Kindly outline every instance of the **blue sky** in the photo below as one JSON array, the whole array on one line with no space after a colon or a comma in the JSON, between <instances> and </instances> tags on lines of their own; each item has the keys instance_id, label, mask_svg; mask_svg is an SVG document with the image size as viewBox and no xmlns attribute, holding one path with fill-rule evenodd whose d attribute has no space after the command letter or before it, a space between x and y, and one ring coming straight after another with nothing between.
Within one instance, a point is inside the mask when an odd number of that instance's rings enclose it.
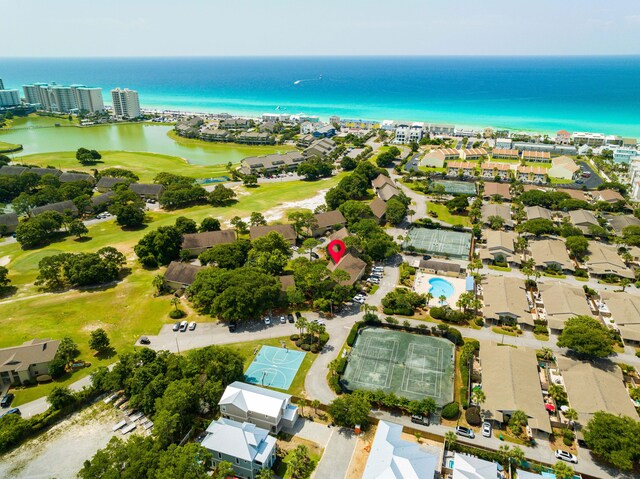
<instances>
[{"instance_id":1,"label":"blue sky","mask_svg":"<svg viewBox=\"0 0 640 479\"><path fill-rule=\"evenodd\" d=\"M636 0L483 0L434 1L430 0L225 0L81 0L4 0L2 4L2 44L0 56L164 56L277 55L549 55L640 54L640 1Z\"/></svg>"}]
</instances>

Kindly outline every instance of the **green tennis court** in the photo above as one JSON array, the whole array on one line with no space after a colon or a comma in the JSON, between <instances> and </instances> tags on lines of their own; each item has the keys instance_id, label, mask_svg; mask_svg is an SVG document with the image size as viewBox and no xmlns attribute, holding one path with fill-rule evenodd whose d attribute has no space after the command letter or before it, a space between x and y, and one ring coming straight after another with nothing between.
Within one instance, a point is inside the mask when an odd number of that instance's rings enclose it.
<instances>
[{"instance_id":1,"label":"green tennis court","mask_svg":"<svg viewBox=\"0 0 640 479\"><path fill-rule=\"evenodd\" d=\"M380 328L368 328L361 331L352 349L347 367L342 378L343 385L350 390L360 389L374 391L381 390L414 400L432 396L439 407L453 400L454 386L454 345L448 340L398 331L392 331Z\"/></svg>"},{"instance_id":2,"label":"green tennis court","mask_svg":"<svg viewBox=\"0 0 640 479\"><path fill-rule=\"evenodd\" d=\"M413 228L408 232L402 245L403 250L414 250L420 252L428 253L437 256L461 259L468 259L470 254L471 242L472 237L471 233L446 230L422 228Z\"/></svg>"},{"instance_id":3,"label":"green tennis court","mask_svg":"<svg viewBox=\"0 0 640 479\"><path fill-rule=\"evenodd\" d=\"M472 182L456 181L445 181L435 181L431 184L435 185L439 185L443 186L445 192L449 194L454 194L477 195L476 184Z\"/></svg>"}]
</instances>

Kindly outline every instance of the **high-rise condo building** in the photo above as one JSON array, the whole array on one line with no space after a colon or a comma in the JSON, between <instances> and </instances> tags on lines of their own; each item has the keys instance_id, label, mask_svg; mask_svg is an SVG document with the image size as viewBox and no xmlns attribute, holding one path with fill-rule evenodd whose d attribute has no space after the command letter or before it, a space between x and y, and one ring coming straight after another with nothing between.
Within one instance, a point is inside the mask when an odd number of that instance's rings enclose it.
<instances>
[{"instance_id":1,"label":"high-rise condo building","mask_svg":"<svg viewBox=\"0 0 640 479\"><path fill-rule=\"evenodd\" d=\"M121 118L136 118L141 116L139 99L137 91L133 90L117 88L111 91L114 115Z\"/></svg>"},{"instance_id":2,"label":"high-rise condo building","mask_svg":"<svg viewBox=\"0 0 640 479\"><path fill-rule=\"evenodd\" d=\"M26 101L31 104L38 104L42 110L63 113L77 112L83 110L92 113L105 110L102 98L102 89L87 87L84 85L78 85L64 86L55 84L37 83L29 85L24 85L23 89Z\"/></svg>"},{"instance_id":3,"label":"high-rise condo building","mask_svg":"<svg viewBox=\"0 0 640 479\"><path fill-rule=\"evenodd\" d=\"M0 90L4 90L5 88L4 89L4 84L2 78L0 78Z\"/></svg>"},{"instance_id":4,"label":"high-rise condo building","mask_svg":"<svg viewBox=\"0 0 640 479\"><path fill-rule=\"evenodd\" d=\"M20 99L19 91L14 89L8 90L0 89L0 108L19 106L21 104Z\"/></svg>"},{"instance_id":5,"label":"high-rise condo building","mask_svg":"<svg viewBox=\"0 0 640 479\"><path fill-rule=\"evenodd\" d=\"M101 88L91 87L87 87L83 85L72 85L71 87L74 91L76 103L78 110L92 113L104 111L104 105Z\"/></svg>"}]
</instances>

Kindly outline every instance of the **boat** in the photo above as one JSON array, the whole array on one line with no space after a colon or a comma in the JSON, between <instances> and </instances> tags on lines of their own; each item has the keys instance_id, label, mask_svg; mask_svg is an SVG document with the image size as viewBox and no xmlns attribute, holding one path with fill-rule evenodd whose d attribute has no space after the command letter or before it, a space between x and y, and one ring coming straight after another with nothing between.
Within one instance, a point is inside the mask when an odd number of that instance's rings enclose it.
<instances>
[{"instance_id":1,"label":"boat","mask_svg":"<svg viewBox=\"0 0 640 479\"><path fill-rule=\"evenodd\" d=\"M153 427L153 422L150 420L147 421L147 422L143 424L143 428L146 430L151 429L149 428Z\"/></svg>"},{"instance_id":2,"label":"boat","mask_svg":"<svg viewBox=\"0 0 640 479\"><path fill-rule=\"evenodd\" d=\"M132 422L136 422L137 421L143 417L143 413L142 412L138 412L130 416L129 420Z\"/></svg>"},{"instance_id":3,"label":"boat","mask_svg":"<svg viewBox=\"0 0 640 479\"><path fill-rule=\"evenodd\" d=\"M122 435L125 435L132 431L136 428L136 424L130 424L127 426L121 431Z\"/></svg>"}]
</instances>

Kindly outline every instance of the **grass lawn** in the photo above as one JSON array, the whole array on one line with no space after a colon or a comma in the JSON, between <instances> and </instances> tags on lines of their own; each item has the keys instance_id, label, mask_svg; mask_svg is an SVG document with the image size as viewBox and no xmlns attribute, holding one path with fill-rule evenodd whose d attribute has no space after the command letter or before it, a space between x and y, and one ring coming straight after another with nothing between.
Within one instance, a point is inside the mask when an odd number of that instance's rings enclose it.
<instances>
[{"instance_id":1,"label":"grass lawn","mask_svg":"<svg viewBox=\"0 0 640 479\"><path fill-rule=\"evenodd\" d=\"M42 116L34 113L24 117L19 117L15 116L10 122L10 128L42 127L54 127L57 123L61 126L77 126L79 123L74 116L70 122L67 115L55 116Z\"/></svg>"},{"instance_id":2,"label":"grass lawn","mask_svg":"<svg viewBox=\"0 0 640 479\"><path fill-rule=\"evenodd\" d=\"M517 337L518 335L517 333L503 329L502 327L495 326L491 328L493 332L500 335L504 335Z\"/></svg>"},{"instance_id":3,"label":"grass lawn","mask_svg":"<svg viewBox=\"0 0 640 479\"><path fill-rule=\"evenodd\" d=\"M512 271L512 268L508 267L504 267L492 265L488 265L488 268L492 270L505 272L509 272Z\"/></svg>"},{"instance_id":4,"label":"grass lawn","mask_svg":"<svg viewBox=\"0 0 640 479\"><path fill-rule=\"evenodd\" d=\"M434 172L441 173L446 173L447 169L444 167L434 167L420 166L417 168L421 171L429 173L436 173Z\"/></svg>"},{"instance_id":5,"label":"grass lawn","mask_svg":"<svg viewBox=\"0 0 640 479\"><path fill-rule=\"evenodd\" d=\"M93 169L120 168L132 170L139 176L141 182L151 182L156 175L161 172L170 172L194 178L206 178L229 175L225 165L213 165L209 166L193 165L181 158L168 155L145 152L101 151L102 159L94 165L84 166L75 159L75 152L64 152L46 153L23 156L19 158L19 162L43 167L50 166L65 170L71 169L92 173Z\"/></svg>"},{"instance_id":6,"label":"grass lawn","mask_svg":"<svg viewBox=\"0 0 640 479\"><path fill-rule=\"evenodd\" d=\"M298 181L266 184L254 189L238 188L239 200L234 206L216 208L206 205L169 212L149 212L149 221L142 230L124 231L112 220L89 226L88 241L78 242L70 237L58 239L46 247L34 250L22 250L17 243L0 245L0 258L8 260L9 278L18 291L14 295L0 300L5 334L0 335L0 347L13 346L34 338L59 338L68 336L78 343L81 353L78 358L92 363L91 367L77 372L62 382L68 384L91 372L99 365L104 365L117 361L117 357L97 359L88 348L89 333L100 326L106 330L116 352L132 351L135 340L142 334L155 334L164 323L173 323L168 316L170 309L169 296L155 297L151 283L154 276L163 273L164 268L151 271L140 268L132 248L144 234L160 226L173 224L177 216L185 216L200 221L209 215L226 221L236 215L247 217L252 211L272 212L279 207L283 213L296 201L313 197L321 190L334 186L340 180L338 176L316 182ZM127 257L131 273L118 284L87 291L74 290L58 293L42 293L33 284L38 274L37 265L42 258L62 252L93 252L107 245L114 246ZM55 383L17 392L17 405L47 394ZM298 394L302 392L304 385L304 375L295 380L291 390ZM188 319L203 322L211 319L194 313Z\"/></svg>"},{"instance_id":7,"label":"grass lawn","mask_svg":"<svg viewBox=\"0 0 640 479\"><path fill-rule=\"evenodd\" d=\"M548 341L549 339L549 335L545 334L538 334L534 333L534 336L537 340L542 341Z\"/></svg>"},{"instance_id":8,"label":"grass lawn","mask_svg":"<svg viewBox=\"0 0 640 479\"><path fill-rule=\"evenodd\" d=\"M288 464L291 458L292 450L298 446L303 445L307 447L309 452L309 457L311 461L312 465L309 469L309 475L304 478L310 477L320 461L323 453L323 449L320 446L313 442L294 436L289 439L288 441L280 439L278 441L278 445L287 453L282 461L277 460L275 465L274 472L280 477L284 479L289 479L292 477L292 473L289 468Z\"/></svg>"},{"instance_id":9,"label":"grass lawn","mask_svg":"<svg viewBox=\"0 0 640 479\"><path fill-rule=\"evenodd\" d=\"M566 277L567 276L563 274L555 275L557 274L552 274L545 272L543 272L542 275L546 277L558 279L565 279Z\"/></svg>"},{"instance_id":10,"label":"grass lawn","mask_svg":"<svg viewBox=\"0 0 640 479\"><path fill-rule=\"evenodd\" d=\"M282 348L281 341L284 341L288 348L296 351L300 351L292 341L288 337L273 338L232 344L228 346L238 352L243 357L245 372L255 357L253 353L256 348L264 345ZM304 384L306 376L317 355L310 352L307 352L299 369L289 389L284 392L300 397L304 397ZM271 388L278 390L277 388Z\"/></svg>"},{"instance_id":11,"label":"grass lawn","mask_svg":"<svg viewBox=\"0 0 640 479\"><path fill-rule=\"evenodd\" d=\"M466 216L456 215L450 213L445 205L429 202L427 202L427 212L435 212L437 215L437 219L450 224L455 225L460 224L466 227L471 227L471 222L470 218Z\"/></svg>"},{"instance_id":12,"label":"grass lawn","mask_svg":"<svg viewBox=\"0 0 640 479\"><path fill-rule=\"evenodd\" d=\"M9 143L0 141L0 153L8 152L12 152L14 151L22 148L22 146L17 144Z\"/></svg>"},{"instance_id":13,"label":"grass lawn","mask_svg":"<svg viewBox=\"0 0 640 479\"><path fill-rule=\"evenodd\" d=\"M568 179L550 177L550 180L551 184L556 185L569 184L573 183L573 180L566 180Z\"/></svg>"}]
</instances>

